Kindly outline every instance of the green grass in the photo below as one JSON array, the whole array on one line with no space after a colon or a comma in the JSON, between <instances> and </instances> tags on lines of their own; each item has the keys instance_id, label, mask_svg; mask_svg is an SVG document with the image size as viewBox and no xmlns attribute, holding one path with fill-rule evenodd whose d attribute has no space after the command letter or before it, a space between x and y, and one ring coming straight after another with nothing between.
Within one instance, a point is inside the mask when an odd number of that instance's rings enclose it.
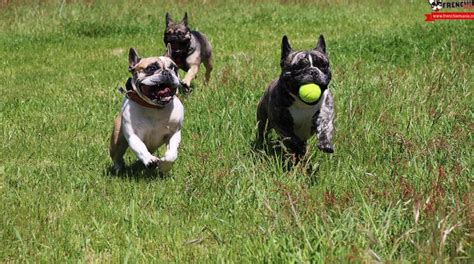
<instances>
[{"instance_id":1,"label":"green grass","mask_svg":"<svg viewBox=\"0 0 474 264\"><path fill-rule=\"evenodd\" d=\"M441 21L425 23L423 14L431 12L424 1L412 1L394 6L387 1L295 1L300 3L260 1L144 1L116 1L112 4L72 1L46 1L0 5L1 162L0 167L0 262L7 262L284 262L445 262L471 262L473 254L473 99L474 23L464 21ZM183 100L185 112L182 146L171 176L161 179L138 173L118 177L109 175L108 142L114 116L119 109L122 97L116 90L127 78L127 49L134 46L143 57L164 53L162 35L166 10L178 19L187 10L191 27L206 33L214 47L215 69L209 87L203 86L203 68L194 83L196 90ZM277 157L250 151L256 128L255 113L256 105L267 84L279 74L280 41L283 34L287 34L294 49L310 49L321 32L325 37L334 73L330 88L334 93L336 110L335 153L329 156L318 151L312 138L306 161L289 172ZM136 158L128 152L127 161L131 165Z\"/></svg>"}]
</instances>

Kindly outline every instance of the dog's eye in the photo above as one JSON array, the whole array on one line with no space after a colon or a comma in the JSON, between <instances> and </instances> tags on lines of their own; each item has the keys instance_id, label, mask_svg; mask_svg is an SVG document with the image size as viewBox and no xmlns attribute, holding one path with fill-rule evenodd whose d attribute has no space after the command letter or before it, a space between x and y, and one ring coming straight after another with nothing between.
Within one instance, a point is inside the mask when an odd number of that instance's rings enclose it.
<instances>
[{"instance_id":1,"label":"dog's eye","mask_svg":"<svg viewBox=\"0 0 474 264\"><path fill-rule=\"evenodd\" d=\"M309 66L309 60L307 59L303 59L299 61L295 66L297 66L294 68L298 69L302 69Z\"/></svg>"},{"instance_id":2,"label":"dog's eye","mask_svg":"<svg viewBox=\"0 0 474 264\"><path fill-rule=\"evenodd\" d=\"M171 65L170 69L171 68L176 74L178 71L178 67L175 65Z\"/></svg>"},{"instance_id":3,"label":"dog's eye","mask_svg":"<svg viewBox=\"0 0 474 264\"><path fill-rule=\"evenodd\" d=\"M158 66L156 65L150 65L146 67L145 70L146 73L151 74L157 71L158 70Z\"/></svg>"},{"instance_id":4,"label":"dog's eye","mask_svg":"<svg viewBox=\"0 0 474 264\"><path fill-rule=\"evenodd\" d=\"M328 68L328 62L323 59L316 57L314 57L312 58L313 62L313 66L317 67L318 68L323 70L327 68Z\"/></svg>"}]
</instances>

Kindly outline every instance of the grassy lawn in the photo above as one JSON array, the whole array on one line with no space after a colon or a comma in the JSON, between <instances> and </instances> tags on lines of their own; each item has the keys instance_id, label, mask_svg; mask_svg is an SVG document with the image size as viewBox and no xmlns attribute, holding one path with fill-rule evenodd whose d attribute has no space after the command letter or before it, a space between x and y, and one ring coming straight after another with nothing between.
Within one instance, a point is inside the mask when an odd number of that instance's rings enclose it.
<instances>
[{"instance_id":1,"label":"grassy lawn","mask_svg":"<svg viewBox=\"0 0 474 264\"><path fill-rule=\"evenodd\" d=\"M24 1L0 1L0 121L2 126L0 156L0 262L301 262L472 262L474 229L473 158L474 23L470 21L450 21L424 22L424 14L432 12L425 1L407 1L395 4L391 1L150 1ZM128 48L134 46L143 57L164 53L163 36L166 11L178 20L187 10L191 27L205 33L213 44L215 66L210 85L204 86L204 67L194 82L195 92L181 100L186 108L182 143L177 161L170 177L159 178L135 171L118 177L109 174L108 144L113 118L119 109L123 97L116 90L128 77ZM289 172L278 157L251 151L256 129L256 105L267 84L280 73L279 61L281 37L287 34L294 49L314 48L318 35L324 33L333 71L330 87L334 95L336 111L335 153L329 156L317 150L315 138L311 140L306 160ZM127 164L134 164L135 156L129 151L126 156Z\"/></svg>"}]
</instances>

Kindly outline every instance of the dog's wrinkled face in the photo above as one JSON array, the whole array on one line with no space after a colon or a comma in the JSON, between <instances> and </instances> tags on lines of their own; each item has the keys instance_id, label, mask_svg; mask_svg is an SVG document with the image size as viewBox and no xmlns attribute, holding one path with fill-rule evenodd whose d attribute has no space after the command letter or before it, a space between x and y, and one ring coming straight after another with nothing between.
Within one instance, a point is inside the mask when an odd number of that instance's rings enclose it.
<instances>
[{"instance_id":1,"label":"dog's wrinkled face","mask_svg":"<svg viewBox=\"0 0 474 264\"><path fill-rule=\"evenodd\" d=\"M282 42L281 64L282 72L280 77L283 82L285 82L287 88L293 95L298 96L299 86L310 83L314 83L320 86L322 90L326 90L331 78L331 72L328 57L326 53L324 37L321 35L315 48L307 51L293 51L291 48L286 36L283 37Z\"/></svg>"},{"instance_id":2,"label":"dog's wrinkled face","mask_svg":"<svg viewBox=\"0 0 474 264\"><path fill-rule=\"evenodd\" d=\"M180 83L177 72L178 68L174 62L169 57L169 47L166 56L156 57L140 58L134 48L130 48L129 59L129 70L133 75L132 81L138 93L147 100L154 104L164 106L172 100Z\"/></svg>"},{"instance_id":3,"label":"dog's wrinkled face","mask_svg":"<svg viewBox=\"0 0 474 264\"><path fill-rule=\"evenodd\" d=\"M173 22L170 15L167 12L166 17L166 28L164 34L164 43L170 43L173 49L173 50L177 50L190 43L191 38L191 34L190 30L188 26L188 20L186 12L183 19L179 22Z\"/></svg>"}]
</instances>

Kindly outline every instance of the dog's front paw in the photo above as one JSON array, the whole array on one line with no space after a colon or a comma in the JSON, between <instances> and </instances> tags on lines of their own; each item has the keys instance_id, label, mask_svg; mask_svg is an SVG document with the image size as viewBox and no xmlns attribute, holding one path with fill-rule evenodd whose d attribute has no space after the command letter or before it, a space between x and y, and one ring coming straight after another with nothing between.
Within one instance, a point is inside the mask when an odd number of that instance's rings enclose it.
<instances>
[{"instance_id":1,"label":"dog's front paw","mask_svg":"<svg viewBox=\"0 0 474 264\"><path fill-rule=\"evenodd\" d=\"M144 162L145 166L150 169L155 168L159 166L161 161L157 158L155 157L150 158L147 162Z\"/></svg>"},{"instance_id":2,"label":"dog's front paw","mask_svg":"<svg viewBox=\"0 0 474 264\"><path fill-rule=\"evenodd\" d=\"M179 92L183 94L189 94L191 91L190 85L189 85L186 83L182 81L180 81L180 85L181 84L179 88Z\"/></svg>"},{"instance_id":3,"label":"dog's front paw","mask_svg":"<svg viewBox=\"0 0 474 264\"><path fill-rule=\"evenodd\" d=\"M334 151L334 149L331 143L329 142L320 142L322 143L318 143L317 147L322 151L326 153L333 153Z\"/></svg>"}]
</instances>

